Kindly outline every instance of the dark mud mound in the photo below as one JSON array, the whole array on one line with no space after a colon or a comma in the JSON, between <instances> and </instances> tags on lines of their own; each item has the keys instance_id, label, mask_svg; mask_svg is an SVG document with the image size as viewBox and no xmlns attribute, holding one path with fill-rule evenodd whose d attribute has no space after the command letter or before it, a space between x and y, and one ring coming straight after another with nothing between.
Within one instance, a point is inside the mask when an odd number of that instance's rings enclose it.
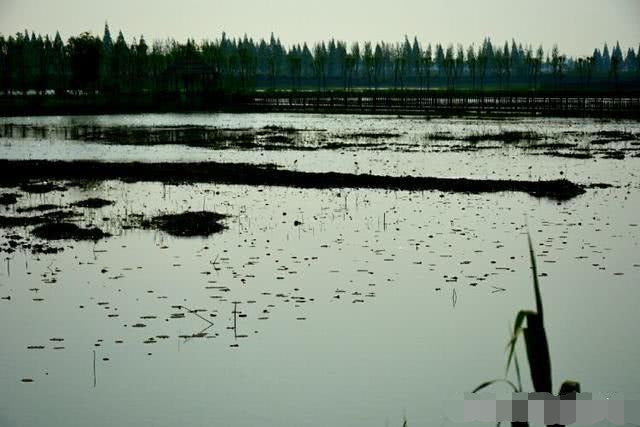
<instances>
[{"instance_id":1,"label":"dark mud mound","mask_svg":"<svg viewBox=\"0 0 640 427\"><path fill-rule=\"evenodd\" d=\"M21 196L20 195L13 193L4 193L0 195L0 205L5 206L12 205L16 203L17 203L17 199Z\"/></svg>"},{"instance_id":2,"label":"dark mud mound","mask_svg":"<svg viewBox=\"0 0 640 427\"><path fill-rule=\"evenodd\" d=\"M226 217L226 215L205 211L187 212L179 214L168 214L155 217L144 224L147 228L156 228L166 232L171 235L175 236L184 237L206 236L223 231L226 227L219 222Z\"/></svg>"},{"instance_id":3,"label":"dark mud mound","mask_svg":"<svg viewBox=\"0 0 640 427\"><path fill-rule=\"evenodd\" d=\"M95 227L91 228L83 228L71 223L58 222L60 223L50 223L38 226L32 232L33 235L40 238L48 240L89 240L96 241L109 236L110 235Z\"/></svg>"},{"instance_id":4,"label":"dark mud mound","mask_svg":"<svg viewBox=\"0 0 640 427\"><path fill-rule=\"evenodd\" d=\"M518 182L514 180L514 186L516 187L524 185L528 190L520 190L526 192L535 197L544 197L560 201L565 201L582 194L586 192L582 186L565 179L559 179L561 180L541 181L523 181L518 184Z\"/></svg>"},{"instance_id":5,"label":"dark mud mound","mask_svg":"<svg viewBox=\"0 0 640 427\"><path fill-rule=\"evenodd\" d=\"M87 208L100 208L114 204L114 202L112 201L99 198L90 198L85 200L81 200L70 205L74 207Z\"/></svg>"},{"instance_id":6,"label":"dark mud mound","mask_svg":"<svg viewBox=\"0 0 640 427\"><path fill-rule=\"evenodd\" d=\"M80 161L0 160L0 170L6 171L6 175L0 177L0 181L22 179L99 180L120 179L128 182L143 181L150 181L172 183L214 183L236 185L251 185L322 189L339 188L359 188L416 191L427 191L432 190L450 192L477 193L488 193L506 191L526 193L536 197L545 197L558 200L567 200L586 192L581 186L566 180L529 181L525 180L504 180L402 176L392 176L327 172L305 172L279 169L274 166L237 163L200 162L186 163L155 163Z\"/></svg>"}]
</instances>

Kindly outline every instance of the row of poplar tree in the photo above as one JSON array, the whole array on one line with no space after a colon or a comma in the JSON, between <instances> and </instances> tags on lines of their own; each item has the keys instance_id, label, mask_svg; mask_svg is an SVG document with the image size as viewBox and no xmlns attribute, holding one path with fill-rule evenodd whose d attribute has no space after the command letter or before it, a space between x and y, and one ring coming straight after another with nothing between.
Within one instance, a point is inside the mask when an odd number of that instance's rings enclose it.
<instances>
[{"instance_id":1,"label":"row of poplar tree","mask_svg":"<svg viewBox=\"0 0 640 427\"><path fill-rule=\"evenodd\" d=\"M640 74L640 59L637 51L630 47L624 54L618 43L611 49L605 44L602 50L596 48L591 56L575 58L562 54L556 45L549 51L513 42L495 46L488 37L478 46L420 44L416 38L398 43L347 43L334 40L317 43L311 47L304 43L286 47L274 36L257 42L250 38L229 38L223 33L220 39L212 41L178 43L174 40L156 41L149 45L143 36L128 43L121 32L113 39L107 24L102 38L85 33L69 38L65 43L57 32L53 38L26 32L6 37L0 35L0 90L3 94L88 93L140 93L166 90L166 71L177 65L214 73L221 88L237 90L265 89L340 88L473 88L573 88L601 84L637 84Z\"/></svg>"}]
</instances>

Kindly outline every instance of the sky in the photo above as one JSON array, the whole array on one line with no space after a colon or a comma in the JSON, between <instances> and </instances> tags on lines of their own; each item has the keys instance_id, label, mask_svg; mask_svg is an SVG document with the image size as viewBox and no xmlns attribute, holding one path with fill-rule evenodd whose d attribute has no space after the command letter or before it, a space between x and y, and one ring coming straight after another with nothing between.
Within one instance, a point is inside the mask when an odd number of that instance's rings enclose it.
<instances>
[{"instance_id":1,"label":"sky","mask_svg":"<svg viewBox=\"0 0 640 427\"><path fill-rule=\"evenodd\" d=\"M27 29L40 33L53 35L57 29L64 38L86 31L102 35L105 22L109 23L113 37L121 29L128 41L143 34L146 40L173 38L182 42L188 37L198 40L218 38L224 30L231 38L247 35L256 39L269 37L272 31L286 45L306 41L311 43L332 38L348 41L400 41L407 35L412 39L417 35L419 42L478 44L488 35L497 44L513 38L524 44L542 45L549 49L556 42L563 52L574 56L591 54L595 46L601 47L606 40L611 45L618 41L625 52L629 46L637 50L640 43L640 0L395 0L384 2L372 0L155 0L0 0L0 33L7 35Z\"/></svg>"}]
</instances>

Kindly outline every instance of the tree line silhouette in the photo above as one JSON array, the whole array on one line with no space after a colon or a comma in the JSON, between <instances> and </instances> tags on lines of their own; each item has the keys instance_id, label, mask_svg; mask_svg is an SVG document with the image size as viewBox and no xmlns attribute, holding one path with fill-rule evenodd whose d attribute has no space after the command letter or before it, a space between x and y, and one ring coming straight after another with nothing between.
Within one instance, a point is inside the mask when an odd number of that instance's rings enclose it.
<instances>
[{"instance_id":1,"label":"tree line silhouette","mask_svg":"<svg viewBox=\"0 0 640 427\"><path fill-rule=\"evenodd\" d=\"M54 38L26 32L6 37L0 35L0 91L3 95L22 94L55 94L112 95L166 92L246 92L257 89L276 90L379 88L407 89L570 89L638 87L640 79L640 49L629 48L624 55L618 43L610 50L606 43L602 50L595 48L591 56L574 58L560 52L557 45L547 52L541 47L524 46L513 40L497 46L487 37L477 46L423 44L405 37L401 43L352 43L333 40L317 43L310 47L305 43L286 47L272 34L269 40L254 41L250 38L228 38L224 32L219 39L197 43L190 38L185 44L173 40L155 41L149 45L143 36L128 43L121 31L114 40L106 24L102 38L86 33L71 37L65 43L57 32Z\"/></svg>"}]
</instances>

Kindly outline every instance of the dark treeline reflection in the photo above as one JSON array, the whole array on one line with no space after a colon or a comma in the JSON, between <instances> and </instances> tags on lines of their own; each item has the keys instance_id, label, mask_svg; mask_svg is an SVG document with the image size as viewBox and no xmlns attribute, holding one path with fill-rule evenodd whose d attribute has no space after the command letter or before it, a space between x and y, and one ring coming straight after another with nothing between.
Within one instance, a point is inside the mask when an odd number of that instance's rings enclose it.
<instances>
[{"instance_id":1,"label":"dark treeline reflection","mask_svg":"<svg viewBox=\"0 0 640 427\"><path fill-rule=\"evenodd\" d=\"M53 39L26 32L0 38L0 91L4 94L58 94L73 93L114 95L165 92L210 92L224 90L241 92L254 89L408 88L487 89L565 89L637 87L640 79L640 63L637 52L631 47L624 53L620 46L596 48L591 56L575 58L562 54L556 46L546 52L542 47L524 46L514 41L494 45L488 37L477 46L419 44L416 38L398 43L348 43L332 40L309 46L305 43L285 47L273 34L269 41L244 38L232 39L223 34L218 40L180 43L173 40L156 41L149 45L143 36L128 43L121 32L114 39L106 24L103 36L98 37L85 33L70 38L65 43L57 32Z\"/></svg>"}]
</instances>

